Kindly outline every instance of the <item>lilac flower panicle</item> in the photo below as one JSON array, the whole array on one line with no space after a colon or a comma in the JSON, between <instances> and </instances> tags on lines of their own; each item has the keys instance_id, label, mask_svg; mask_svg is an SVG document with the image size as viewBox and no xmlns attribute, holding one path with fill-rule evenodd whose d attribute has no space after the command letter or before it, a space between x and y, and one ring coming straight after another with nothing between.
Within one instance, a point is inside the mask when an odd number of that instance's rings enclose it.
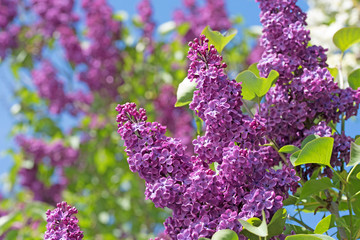
<instances>
[{"instance_id":1,"label":"lilac flower panicle","mask_svg":"<svg viewBox=\"0 0 360 240\"><path fill-rule=\"evenodd\" d=\"M80 240L84 238L83 233L78 225L78 219L74 215L78 212L76 208L69 205L65 202L57 203L57 207L53 211L49 210L46 212L47 218L47 223L46 227L47 229L44 236L44 240Z\"/></svg>"}]
</instances>

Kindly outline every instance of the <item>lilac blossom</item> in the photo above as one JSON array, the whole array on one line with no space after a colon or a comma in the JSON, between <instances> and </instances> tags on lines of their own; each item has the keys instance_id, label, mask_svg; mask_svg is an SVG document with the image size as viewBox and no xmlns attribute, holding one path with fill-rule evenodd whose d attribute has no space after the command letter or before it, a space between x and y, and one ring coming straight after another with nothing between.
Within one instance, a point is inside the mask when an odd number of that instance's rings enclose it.
<instances>
[{"instance_id":1,"label":"lilac blossom","mask_svg":"<svg viewBox=\"0 0 360 240\"><path fill-rule=\"evenodd\" d=\"M17 15L17 0L0 0L0 59L4 59L5 58L7 54L9 49L13 49L17 47L17 35L20 31L20 27L14 24L13 23L13 22Z\"/></svg>"},{"instance_id":2,"label":"lilac blossom","mask_svg":"<svg viewBox=\"0 0 360 240\"><path fill-rule=\"evenodd\" d=\"M47 223L46 227L47 229L44 235L44 240L80 240L84 238L83 233L78 225L78 220L75 215L75 214L79 213L75 207L72 207L65 202L57 203L57 207L53 211L49 210L46 212L47 218Z\"/></svg>"}]
</instances>

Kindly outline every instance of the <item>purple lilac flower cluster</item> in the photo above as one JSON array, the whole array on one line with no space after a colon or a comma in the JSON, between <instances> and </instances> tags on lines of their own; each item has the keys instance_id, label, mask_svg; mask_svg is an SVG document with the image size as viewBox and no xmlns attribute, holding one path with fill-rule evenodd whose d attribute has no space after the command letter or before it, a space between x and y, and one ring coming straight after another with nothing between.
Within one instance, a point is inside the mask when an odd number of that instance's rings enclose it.
<instances>
[{"instance_id":1,"label":"purple lilac flower cluster","mask_svg":"<svg viewBox=\"0 0 360 240\"><path fill-rule=\"evenodd\" d=\"M70 147L65 147L63 143L59 141L49 144L45 143L44 140L29 138L19 135L16 139L17 142L23 150L28 159L32 159L32 166L24 167L19 170L20 184L33 192L35 200L46 202L50 204L55 204L61 200L61 194L68 184L62 168L73 165L78 158L78 151ZM55 168L55 174L59 181L48 186L38 178L39 166L42 163L46 163Z\"/></svg>"},{"instance_id":2,"label":"purple lilac flower cluster","mask_svg":"<svg viewBox=\"0 0 360 240\"><path fill-rule=\"evenodd\" d=\"M331 120L335 123L339 122L342 115L347 119L357 114L360 101L360 90L356 91L349 88L345 89L340 89L327 69L325 49L317 46L308 46L310 40L309 33L305 28L306 22L306 15L296 4L297 0L256 0L260 3L261 13L261 22L264 27L261 43L265 50L258 65L261 75L266 77L272 69L278 71L280 76L276 86L270 90L266 97L266 102L261 105L261 117L267 119L268 135L281 146L289 144L298 144L306 137L307 129L311 128L317 120L324 121L327 125ZM350 146L349 137L334 135L335 140L347 140L346 147ZM338 166L341 162L332 161L333 166ZM348 148L345 152L345 146L341 146L344 154L348 153ZM339 151L341 147L335 147L334 152Z\"/></svg>"},{"instance_id":3,"label":"purple lilac flower cluster","mask_svg":"<svg viewBox=\"0 0 360 240\"><path fill-rule=\"evenodd\" d=\"M253 149L246 149L248 142L233 133L232 125L241 122L260 133L264 130L259 118L251 121L246 116L242 116L240 108L236 109L231 107L241 106L241 86L233 81L229 81L223 71L224 65L212 46L208 49L207 40L202 36L200 41L196 39L192 46L188 56L193 62L190 68L188 77L197 81L200 90L194 95L203 96L201 92L205 87L212 84L216 90L218 85L228 89L219 94L210 94L215 100L220 96L221 102L220 107L224 106L232 113L225 119L218 122L209 120L207 125L205 137L218 134L227 140L221 142L224 148L218 148L219 153L215 160L197 156L188 157L185 153L185 149L180 140L165 136L166 128L156 122L146 122L147 118L144 109L137 111L134 103L119 105L116 109L119 113L117 117L118 131L124 141L130 169L146 181L145 197L154 202L156 207L172 209L173 213L164 223L167 235L172 239L197 239L201 237L211 237L217 230L230 229L240 233L242 227L238 220L240 217L245 219L255 216L260 216L263 209L269 218L276 210L282 207L282 200L287 197L289 189L293 190L299 179L294 170L286 169L266 171L270 167L263 160L262 153ZM195 53L201 53L212 71L201 68L195 73L190 70L202 61L195 57ZM230 127L219 133L213 129L219 124L230 124ZM210 168L208 163L218 161L217 173ZM214 77L203 82L197 73ZM199 114L207 122L206 110L200 109ZM253 138L254 144L259 144L260 140ZM250 139L252 133L247 133ZM198 102L202 102L199 96Z\"/></svg>"},{"instance_id":4,"label":"purple lilac flower cluster","mask_svg":"<svg viewBox=\"0 0 360 240\"><path fill-rule=\"evenodd\" d=\"M90 41L90 46L86 49L84 49L84 55L86 59L85 63L88 69L80 74L80 80L86 83L92 91L97 91L103 95L115 97L118 95L118 88L123 82L119 74L121 58L120 53L116 46L116 42L120 37L121 25L122 24L112 19L112 9L106 2L106 0L83 0L82 5L86 13L86 24L88 29L87 36Z\"/></svg>"},{"instance_id":5,"label":"purple lilac flower cluster","mask_svg":"<svg viewBox=\"0 0 360 240\"><path fill-rule=\"evenodd\" d=\"M194 135L194 128L192 124L193 119L190 113L184 108L174 107L176 100L175 90L173 86L165 84L161 87L159 96L154 102L155 107L157 115L156 120L163 125L171 132L174 137L180 139L186 147L186 153L193 154L193 147L192 142Z\"/></svg>"},{"instance_id":6,"label":"purple lilac flower cluster","mask_svg":"<svg viewBox=\"0 0 360 240\"><path fill-rule=\"evenodd\" d=\"M90 105L92 101L92 95L79 91L69 94L65 93L63 83L58 80L56 72L52 64L48 61L43 61L40 69L36 69L32 71L32 78L34 83L38 90L40 97L49 101L49 110L51 113L58 114L66 109L70 111L74 115L78 113L80 110L81 103L82 104Z\"/></svg>"},{"instance_id":7,"label":"purple lilac flower cluster","mask_svg":"<svg viewBox=\"0 0 360 240\"><path fill-rule=\"evenodd\" d=\"M214 30L218 31L227 30L231 27L231 23L226 13L225 4L223 0L206 0L206 3L202 6L198 6L196 0L183 0L183 3L187 10L176 10L173 17L177 25L180 25L186 22L190 24L190 28L184 37L184 41L188 42L193 39L201 33L204 28L208 25Z\"/></svg>"},{"instance_id":8,"label":"purple lilac flower cluster","mask_svg":"<svg viewBox=\"0 0 360 240\"><path fill-rule=\"evenodd\" d=\"M19 33L20 29L17 25L11 24L17 15L17 0L0 0L0 59L2 59L6 57L8 49L14 48L17 47L17 34Z\"/></svg>"},{"instance_id":9,"label":"purple lilac flower cluster","mask_svg":"<svg viewBox=\"0 0 360 240\"><path fill-rule=\"evenodd\" d=\"M242 101L241 90L241 84L233 80L230 81L224 71L226 64L222 62L222 57L218 55L214 46L208 46L208 41L203 34L200 38L189 44L190 48L188 57L191 61L188 72L188 79L197 83L197 89L194 93L193 101L190 104L190 108L204 121L206 128L206 132L204 136L200 136L194 142L195 151L203 161L221 162L223 148L228 146L232 142L237 142L246 148L258 150L258 146L264 142L265 124L265 120L256 115L253 119L241 112Z\"/></svg>"},{"instance_id":10,"label":"purple lilac flower cluster","mask_svg":"<svg viewBox=\"0 0 360 240\"><path fill-rule=\"evenodd\" d=\"M49 210L46 212L47 218L47 223L46 227L47 229L44 236L44 240L80 240L84 238L83 233L78 225L78 219L74 215L78 212L76 208L69 205L65 202L57 203L57 208L53 210Z\"/></svg>"},{"instance_id":11,"label":"purple lilac flower cluster","mask_svg":"<svg viewBox=\"0 0 360 240\"><path fill-rule=\"evenodd\" d=\"M137 8L140 16L140 20L143 25L143 37L147 45L147 49L151 54L153 50L153 35L152 37L155 28L155 24L153 20L152 21L152 16L153 12L150 0L143 0L138 4Z\"/></svg>"},{"instance_id":12,"label":"purple lilac flower cluster","mask_svg":"<svg viewBox=\"0 0 360 240\"><path fill-rule=\"evenodd\" d=\"M61 1L51 0L32 0L31 2L33 10L38 14L42 21L39 23L39 27L44 30L44 33L50 36L60 27L67 26L71 26L74 22L78 21L79 17L72 12L74 5L75 0L65 0Z\"/></svg>"}]
</instances>

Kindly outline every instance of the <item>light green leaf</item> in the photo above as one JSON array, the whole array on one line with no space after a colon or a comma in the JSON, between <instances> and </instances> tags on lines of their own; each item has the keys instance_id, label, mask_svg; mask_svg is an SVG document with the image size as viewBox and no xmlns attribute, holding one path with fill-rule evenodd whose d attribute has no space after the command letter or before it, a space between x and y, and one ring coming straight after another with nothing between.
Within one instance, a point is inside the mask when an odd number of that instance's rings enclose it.
<instances>
[{"instance_id":1,"label":"light green leaf","mask_svg":"<svg viewBox=\"0 0 360 240\"><path fill-rule=\"evenodd\" d=\"M224 35L217 31L213 31L208 25L202 32L201 34L205 35L209 40L209 45L214 45L214 46L218 52L219 53L221 53L225 46L234 38L237 33L237 30L235 29L229 29L227 33Z\"/></svg>"},{"instance_id":2,"label":"light green leaf","mask_svg":"<svg viewBox=\"0 0 360 240\"><path fill-rule=\"evenodd\" d=\"M302 189L299 199L304 199L314 194L316 194L323 190L332 188L334 187L329 178L325 177L317 180L310 180L305 183Z\"/></svg>"},{"instance_id":3,"label":"light green leaf","mask_svg":"<svg viewBox=\"0 0 360 240\"><path fill-rule=\"evenodd\" d=\"M181 36L185 36L188 31L190 28L190 24L187 22L185 22L183 23L177 27L177 31Z\"/></svg>"},{"instance_id":4,"label":"light green leaf","mask_svg":"<svg viewBox=\"0 0 360 240\"><path fill-rule=\"evenodd\" d=\"M320 136L316 135L312 134L314 135L310 135L305 138L302 142L301 144L301 148L305 148L303 147L309 142L315 139L320 138Z\"/></svg>"},{"instance_id":5,"label":"light green leaf","mask_svg":"<svg viewBox=\"0 0 360 240\"><path fill-rule=\"evenodd\" d=\"M211 240L238 240L238 235L233 231L229 229L226 229L218 231L212 236Z\"/></svg>"},{"instance_id":6,"label":"light green leaf","mask_svg":"<svg viewBox=\"0 0 360 240\"><path fill-rule=\"evenodd\" d=\"M311 163L319 164L329 166L331 166L330 163L333 147L334 139L330 137L321 137L323 138L318 138L311 141L307 143L301 151L296 161L295 162L295 166Z\"/></svg>"},{"instance_id":7,"label":"light green leaf","mask_svg":"<svg viewBox=\"0 0 360 240\"><path fill-rule=\"evenodd\" d=\"M298 235L294 235L288 236L284 239L287 240L318 240L333 240L335 239L331 237L326 235L314 234L296 234Z\"/></svg>"},{"instance_id":8,"label":"light green leaf","mask_svg":"<svg viewBox=\"0 0 360 240\"><path fill-rule=\"evenodd\" d=\"M348 80L350 87L354 89L355 90L357 90L360 86L360 68L355 70L351 73L350 74L348 78Z\"/></svg>"},{"instance_id":9,"label":"light green leaf","mask_svg":"<svg viewBox=\"0 0 360 240\"><path fill-rule=\"evenodd\" d=\"M113 18L114 20L122 22L127 20L129 16L127 12L123 10L119 10L121 11L118 11L113 14Z\"/></svg>"},{"instance_id":10,"label":"light green leaf","mask_svg":"<svg viewBox=\"0 0 360 240\"><path fill-rule=\"evenodd\" d=\"M351 143L350 156L350 160L348 164L347 163L348 168L350 166L355 166L359 164L360 162L360 145L357 144L358 141Z\"/></svg>"},{"instance_id":11,"label":"light green leaf","mask_svg":"<svg viewBox=\"0 0 360 240\"><path fill-rule=\"evenodd\" d=\"M338 75L338 71L339 73L338 68L331 68L329 67L327 68L334 79L336 79Z\"/></svg>"},{"instance_id":12,"label":"light green leaf","mask_svg":"<svg viewBox=\"0 0 360 240\"><path fill-rule=\"evenodd\" d=\"M270 88L278 78L279 76L278 72L277 72L273 70L271 71L268 78L261 78L256 76L256 74L249 70L246 70L242 72L236 77L236 81L242 83L242 94L244 99L246 100L250 100L251 101L257 98L261 98L268 92Z\"/></svg>"},{"instance_id":13,"label":"light green leaf","mask_svg":"<svg viewBox=\"0 0 360 240\"><path fill-rule=\"evenodd\" d=\"M333 37L333 41L336 46L343 52L344 52L350 47L354 44L360 42L360 28L358 27L345 27L336 32Z\"/></svg>"},{"instance_id":14,"label":"light green leaf","mask_svg":"<svg viewBox=\"0 0 360 240\"><path fill-rule=\"evenodd\" d=\"M355 143L358 145L360 145L360 137L358 134L355 138Z\"/></svg>"},{"instance_id":15,"label":"light green leaf","mask_svg":"<svg viewBox=\"0 0 360 240\"><path fill-rule=\"evenodd\" d=\"M301 150L294 152L290 157L290 162L291 162L294 167L295 165L295 163L298 158L300 154Z\"/></svg>"},{"instance_id":16,"label":"light green leaf","mask_svg":"<svg viewBox=\"0 0 360 240\"><path fill-rule=\"evenodd\" d=\"M263 218L261 223L259 226L255 226L248 222L250 219L247 221L243 221L245 220L239 219L239 220L243 227L245 229L251 233L252 233L258 236L263 237L267 237L268 235L268 230L266 222L265 212L263 210L262 212L262 216Z\"/></svg>"},{"instance_id":17,"label":"light green leaf","mask_svg":"<svg viewBox=\"0 0 360 240\"><path fill-rule=\"evenodd\" d=\"M260 77L260 73L257 67L258 63L255 63L251 64L248 68L248 70L252 72L258 77Z\"/></svg>"},{"instance_id":18,"label":"light green leaf","mask_svg":"<svg viewBox=\"0 0 360 240\"><path fill-rule=\"evenodd\" d=\"M202 237L197 240L209 240L211 239L207 238Z\"/></svg>"},{"instance_id":19,"label":"light green leaf","mask_svg":"<svg viewBox=\"0 0 360 240\"><path fill-rule=\"evenodd\" d=\"M193 93L196 89L196 85L197 85L194 81L190 82L190 80L186 77L179 85L177 91L177 102L175 103L175 107L179 107L187 105L187 104L191 103L193 97Z\"/></svg>"},{"instance_id":20,"label":"light green leaf","mask_svg":"<svg viewBox=\"0 0 360 240\"><path fill-rule=\"evenodd\" d=\"M359 173L358 172L356 176L359 180L360 178L360 172Z\"/></svg>"},{"instance_id":21,"label":"light green leaf","mask_svg":"<svg viewBox=\"0 0 360 240\"><path fill-rule=\"evenodd\" d=\"M95 154L94 159L97 169L100 174L104 174L107 169L114 163L114 158L112 154L105 148L100 148Z\"/></svg>"},{"instance_id":22,"label":"light green leaf","mask_svg":"<svg viewBox=\"0 0 360 240\"><path fill-rule=\"evenodd\" d=\"M267 239L268 239L274 236L279 235L283 232L286 220L287 212L285 208L282 208L277 211L272 218L268 226L268 234Z\"/></svg>"},{"instance_id":23,"label":"light green leaf","mask_svg":"<svg viewBox=\"0 0 360 240\"><path fill-rule=\"evenodd\" d=\"M286 145L282 147L279 150L280 153L287 153L291 154L295 152L300 150L299 148L293 145Z\"/></svg>"},{"instance_id":24,"label":"light green leaf","mask_svg":"<svg viewBox=\"0 0 360 240\"><path fill-rule=\"evenodd\" d=\"M329 215L321 220L317 225L314 231L315 234L322 234L326 232L331 228L335 226L334 223L335 220L334 215Z\"/></svg>"}]
</instances>

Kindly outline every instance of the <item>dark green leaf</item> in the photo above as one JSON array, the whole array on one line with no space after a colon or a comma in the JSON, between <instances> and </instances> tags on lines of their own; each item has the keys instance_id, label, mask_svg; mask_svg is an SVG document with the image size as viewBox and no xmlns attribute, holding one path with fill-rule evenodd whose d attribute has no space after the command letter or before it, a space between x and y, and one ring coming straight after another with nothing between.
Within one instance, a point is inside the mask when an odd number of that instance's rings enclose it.
<instances>
[{"instance_id":1,"label":"dark green leaf","mask_svg":"<svg viewBox=\"0 0 360 240\"><path fill-rule=\"evenodd\" d=\"M221 53L225 46L234 38L237 33L237 30L235 29L229 29L227 33L224 35L217 31L213 31L208 25L202 32L201 34L205 35L209 40L209 45L214 45L214 46L219 53Z\"/></svg>"},{"instance_id":2,"label":"dark green leaf","mask_svg":"<svg viewBox=\"0 0 360 240\"><path fill-rule=\"evenodd\" d=\"M328 231L330 228L335 227L334 223L335 219L334 215L328 215L328 216L322 219L317 225L314 231L315 234L322 234Z\"/></svg>"},{"instance_id":3,"label":"dark green leaf","mask_svg":"<svg viewBox=\"0 0 360 240\"><path fill-rule=\"evenodd\" d=\"M350 47L354 44L360 42L360 28L358 27L345 27L336 32L333 37L333 41L336 46L343 52L344 52Z\"/></svg>"},{"instance_id":4,"label":"dark green leaf","mask_svg":"<svg viewBox=\"0 0 360 240\"><path fill-rule=\"evenodd\" d=\"M302 189L299 199L304 199L314 194L318 194L319 192L324 190L326 189L330 189L334 187L329 178L325 177L317 180L310 180L305 183Z\"/></svg>"},{"instance_id":5,"label":"dark green leaf","mask_svg":"<svg viewBox=\"0 0 360 240\"><path fill-rule=\"evenodd\" d=\"M322 165L331 166L330 163L332 152L333 147L334 139L330 137L323 137L311 141L311 142L307 143L301 151L296 161L295 162L295 166L301 165L304 164L313 163Z\"/></svg>"},{"instance_id":6,"label":"dark green leaf","mask_svg":"<svg viewBox=\"0 0 360 240\"><path fill-rule=\"evenodd\" d=\"M218 231L212 236L211 240L238 240L238 235L233 231L229 229L226 229Z\"/></svg>"},{"instance_id":7,"label":"dark green leaf","mask_svg":"<svg viewBox=\"0 0 360 240\"><path fill-rule=\"evenodd\" d=\"M291 154L300 150L299 148L293 145L286 145L282 147L279 150L280 153L287 153Z\"/></svg>"},{"instance_id":8,"label":"dark green leaf","mask_svg":"<svg viewBox=\"0 0 360 240\"><path fill-rule=\"evenodd\" d=\"M348 80L350 87L354 89L355 90L357 90L360 86L360 69L357 69L355 70L351 73L350 74L348 78Z\"/></svg>"},{"instance_id":9,"label":"dark green leaf","mask_svg":"<svg viewBox=\"0 0 360 240\"><path fill-rule=\"evenodd\" d=\"M283 205L285 206L292 205L298 202L299 198L292 195L289 195L289 197L283 201Z\"/></svg>"},{"instance_id":10,"label":"dark green leaf","mask_svg":"<svg viewBox=\"0 0 360 240\"><path fill-rule=\"evenodd\" d=\"M268 226L268 234L267 239L268 239L274 236L279 235L283 232L286 220L287 212L285 208L282 208L277 211L272 218Z\"/></svg>"},{"instance_id":11,"label":"dark green leaf","mask_svg":"<svg viewBox=\"0 0 360 240\"><path fill-rule=\"evenodd\" d=\"M184 106L190 103L192 103L191 102L193 98L193 94L196 89L196 85L195 81L189 82L191 81L187 78L185 78L179 85L177 91L177 102L175 103L175 107L179 107Z\"/></svg>"}]
</instances>

